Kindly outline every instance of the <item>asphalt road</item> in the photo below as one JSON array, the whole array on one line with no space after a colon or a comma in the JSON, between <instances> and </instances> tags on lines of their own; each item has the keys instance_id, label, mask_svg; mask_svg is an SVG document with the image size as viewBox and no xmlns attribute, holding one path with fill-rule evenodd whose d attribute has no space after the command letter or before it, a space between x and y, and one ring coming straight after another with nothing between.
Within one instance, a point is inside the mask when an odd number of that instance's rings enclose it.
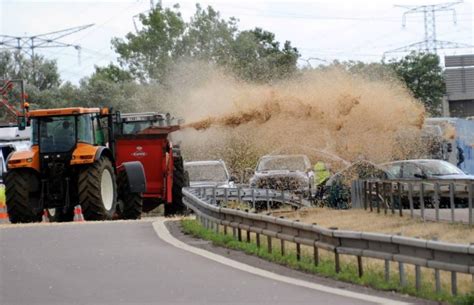
<instances>
[{"instance_id":1,"label":"asphalt road","mask_svg":"<svg viewBox=\"0 0 474 305\"><path fill-rule=\"evenodd\" d=\"M151 222L143 221L117 222L19 226L0 227L0 304L162 304L366 304L375 304L363 300L355 299L290 284L256 275L224 265L176 247L160 239L155 232Z\"/></svg>"}]
</instances>

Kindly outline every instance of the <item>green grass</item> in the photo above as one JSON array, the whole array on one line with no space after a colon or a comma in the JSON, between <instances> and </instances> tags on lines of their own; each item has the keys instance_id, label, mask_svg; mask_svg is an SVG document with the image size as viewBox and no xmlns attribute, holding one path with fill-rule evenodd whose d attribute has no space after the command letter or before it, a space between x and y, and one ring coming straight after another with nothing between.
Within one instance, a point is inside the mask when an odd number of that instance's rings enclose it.
<instances>
[{"instance_id":1,"label":"green grass","mask_svg":"<svg viewBox=\"0 0 474 305\"><path fill-rule=\"evenodd\" d=\"M434 293L431 283L423 282L420 290L416 291L414 283L409 280L407 287L400 287L398 281L397 274L393 274L387 283L384 279L384 271L377 268L365 268L363 277L358 276L357 266L355 264L341 263L341 271L336 274L333 260L326 257L321 258L318 267L314 264L312 258L306 256L302 256L300 261L298 261L295 253L286 249L286 253L283 257L281 254L278 240L273 239L273 249L272 253L267 253L266 237L261 236L261 245L260 249L253 241L249 243L242 241L241 243L230 235L226 235L204 228L198 221L184 218L181 222L183 231L188 234L207 240L211 241L214 245L242 251L282 265L307 272L316 274L342 281L370 287L381 290L393 291L431 300L448 302L455 305L474 305L474 292L464 295L453 296L446 292L440 293Z\"/></svg>"}]
</instances>

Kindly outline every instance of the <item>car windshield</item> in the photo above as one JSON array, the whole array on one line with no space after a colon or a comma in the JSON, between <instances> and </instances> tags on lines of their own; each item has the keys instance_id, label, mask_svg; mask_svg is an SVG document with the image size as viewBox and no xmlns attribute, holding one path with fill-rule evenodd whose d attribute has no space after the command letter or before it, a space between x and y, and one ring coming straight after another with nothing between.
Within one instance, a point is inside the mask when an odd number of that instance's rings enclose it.
<instances>
[{"instance_id":1,"label":"car windshield","mask_svg":"<svg viewBox=\"0 0 474 305\"><path fill-rule=\"evenodd\" d=\"M283 156L281 157L270 157L264 158L258 163L257 171L279 170L300 171L305 171L306 169L305 159L301 156Z\"/></svg>"},{"instance_id":2,"label":"car windshield","mask_svg":"<svg viewBox=\"0 0 474 305\"><path fill-rule=\"evenodd\" d=\"M443 161L420 161L418 165L422 168L426 175L431 176L456 175L464 175L465 173L457 167L450 163Z\"/></svg>"},{"instance_id":3,"label":"car windshield","mask_svg":"<svg viewBox=\"0 0 474 305\"><path fill-rule=\"evenodd\" d=\"M203 181L218 182L223 182L228 180L227 172L222 164L190 164L185 166L185 168L188 172L190 181L193 182Z\"/></svg>"},{"instance_id":4,"label":"car windshield","mask_svg":"<svg viewBox=\"0 0 474 305\"><path fill-rule=\"evenodd\" d=\"M35 119L33 122L33 143L38 143L40 147L40 151L43 153L60 152L66 152L70 151L75 147L76 139L76 131L75 116L60 116L56 117L47 117Z\"/></svg>"}]
</instances>

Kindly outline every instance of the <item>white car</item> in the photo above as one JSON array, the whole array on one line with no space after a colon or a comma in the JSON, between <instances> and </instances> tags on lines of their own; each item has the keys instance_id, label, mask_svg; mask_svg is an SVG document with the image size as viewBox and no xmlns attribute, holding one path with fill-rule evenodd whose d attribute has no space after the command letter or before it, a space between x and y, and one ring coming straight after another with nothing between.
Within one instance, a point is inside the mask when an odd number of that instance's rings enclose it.
<instances>
[{"instance_id":1,"label":"white car","mask_svg":"<svg viewBox=\"0 0 474 305\"><path fill-rule=\"evenodd\" d=\"M233 177L230 176L224 161L220 160L209 160L205 161L192 161L184 163L184 170L188 173L189 177L190 187L216 187L231 188L235 187L234 181Z\"/></svg>"}]
</instances>

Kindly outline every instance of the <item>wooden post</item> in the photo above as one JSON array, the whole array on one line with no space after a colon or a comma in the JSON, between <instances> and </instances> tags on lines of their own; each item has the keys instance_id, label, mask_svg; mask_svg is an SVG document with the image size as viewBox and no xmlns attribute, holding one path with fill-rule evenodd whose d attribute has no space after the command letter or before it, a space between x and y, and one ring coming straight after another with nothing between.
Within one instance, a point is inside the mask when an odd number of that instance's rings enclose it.
<instances>
[{"instance_id":1,"label":"wooden post","mask_svg":"<svg viewBox=\"0 0 474 305\"><path fill-rule=\"evenodd\" d=\"M314 253L313 251L313 253L314 265L317 266L319 265L319 249L315 246L313 246Z\"/></svg>"},{"instance_id":2,"label":"wooden post","mask_svg":"<svg viewBox=\"0 0 474 305\"><path fill-rule=\"evenodd\" d=\"M363 271L363 265L362 258L361 256L357 256L358 272L359 277L362 277L364 272Z\"/></svg>"},{"instance_id":3,"label":"wooden post","mask_svg":"<svg viewBox=\"0 0 474 305\"><path fill-rule=\"evenodd\" d=\"M272 241L271 236L267 236L267 243L268 253L272 253Z\"/></svg>"},{"instance_id":4,"label":"wooden post","mask_svg":"<svg viewBox=\"0 0 474 305\"><path fill-rule=\"evenodd\" d=\"M301 259L301 245L298 243L296 243L296 255L297 261L300 261Z\"/></svg>"}]
</instances>

